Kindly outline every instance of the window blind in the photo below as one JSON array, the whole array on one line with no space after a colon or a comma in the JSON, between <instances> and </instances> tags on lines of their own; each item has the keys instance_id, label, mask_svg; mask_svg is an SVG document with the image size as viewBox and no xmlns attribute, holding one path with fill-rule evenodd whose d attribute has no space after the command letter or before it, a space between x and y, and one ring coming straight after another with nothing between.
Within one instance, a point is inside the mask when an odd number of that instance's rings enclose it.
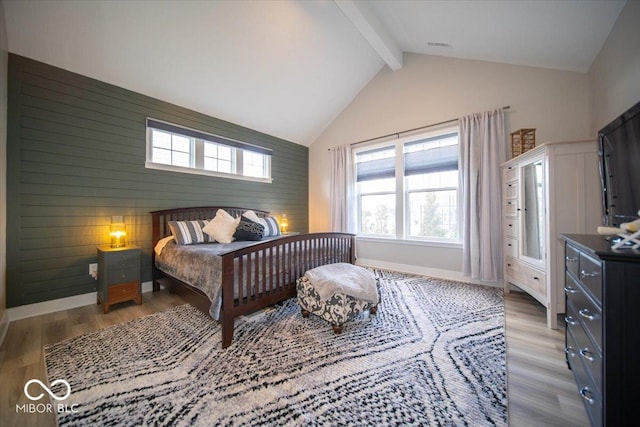
<instances>
[{"instance_id":1,"label":"window blind","mask_svg":"<svg viewBox=\"0 0 640 427\"><path fill-rule=\"evenodd\" d=\"M244 150L266 155L272 155L272 150L243 142L203 132L147 118L147 127L177 134L220 144Z\"/></svg>"},{"instance_id":2,"label":"window blind","mask_svg":"<svg viewBox=\"0 0 640 427\"><path fill-rule=\"evenodd\" d=\"M395 177L395 159L394 155L395 151L395 147L386 147L359 153L356 155L356 172L357 182ZM358 158L363 159L371 158L367 160L358 161Z\"/></svg>"},{"instance_id":3,"label":"window blind","mask_svg":"<svg viewBox=\"0 0 640 427\"><path fill-rule=\"evenodd\" d=\"M437 142L452 138L457 138L457 133L452 133L432 138L423 139L418 141L413 141L404 145L405 150L404 159L404 170L405 176L454 170L458 170L459 144L451 145L438 146ZM418 145L425 145L422 149L414 149Z\"/></svg>"}]
</instances>

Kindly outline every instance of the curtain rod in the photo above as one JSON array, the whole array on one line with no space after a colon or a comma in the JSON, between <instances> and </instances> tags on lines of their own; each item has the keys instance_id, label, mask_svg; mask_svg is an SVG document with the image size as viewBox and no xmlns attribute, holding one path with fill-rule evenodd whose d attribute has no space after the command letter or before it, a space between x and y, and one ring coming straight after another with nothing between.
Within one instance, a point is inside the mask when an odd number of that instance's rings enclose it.
<instances>
[{"instance_id":1,"label":"curtain rod","mask_svg":"<svg viewBox=\"0 0 640 427\"><path fill-rule=\"evenodd\" d=\"M395 132L385 135L373 138L371 138L355 142L350 144L352 146L372 141L385 138L396 135L399 137L402 133L403 134L423 129L427 128L441 125L454 122L459 120L457 117L456 119L452 119L435 123L414 128L406 130ZM508 105L501 108L504 110L510 109L510 106Z\"/></svg>"}]
</instances>

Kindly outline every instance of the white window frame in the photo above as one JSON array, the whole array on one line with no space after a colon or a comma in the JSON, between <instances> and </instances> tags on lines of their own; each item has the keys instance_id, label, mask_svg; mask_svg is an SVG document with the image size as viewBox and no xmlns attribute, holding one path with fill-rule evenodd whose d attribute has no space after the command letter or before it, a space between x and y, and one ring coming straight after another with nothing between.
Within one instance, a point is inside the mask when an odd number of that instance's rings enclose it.
<instances>
[{"instance_id":1,"label":"white window frame","mask_svg":"<svg viewBox=\"0 0 640 427\"><path fill-rule=\"evenodd\" d=\"M362 235L362 196L380 196L393 195L396 201L395 228L393 235L369 234L363 235L368 238L372 237L373 238L390 239L395 238L398 233L398 216L397 211L398 207L397 205L398 201L397 194L398 189L397 186L397 181L393 190L371 191L362 193L358 191L358 184L356 181L354 194L356 194L357 204L357 234ZM365 149L352 151L354 155L353 158L355 159L357 153L373 151L379 149L392 149L395 151L394 156L395 164L398 158L397 147L392 144L387 143L373 146L369 146ZM398 165L396 163L395 169L397 175L397 171Z\"/></svg>"},{"instance_id":2,"label":"white window frame","mask_svg":"<svg viewBox=\"0 0 640 427\"><path fill-rule=\"evenodd\" d=\"M147 118L146 141L146 156L145 167L151 169L235 179L267 183L272 183L271 170L272 150L244 142L212 134L151 118ZM153 162L153 129L171 134L189 138L191 143L190 152L190 167L181 166L157 162ZM209 169L205 169L205 146L208 142L231 149L231 172L223 172ZM260 154L263 158L263 169L265 176L259 177L244 174L243 165L243 157L245 152L254 152Z\"/></svg>"},{"instance_id":3,"label":"white window frame","mask_svg":"<svg viewBox=\"0 0 640 427\"><path fill-rule=\"evenodd\" d=\"M459 139L459 124L454 125L442 126L406 136L399 137L393 140L387 140L364 146L354 147L352 151L354 160L358 153L365 152L386 147L394 147L395 151L395 235L362 234L362 215L361 196L375 193L365 193L361 194L358 190L358 185L356 181L354 191L356 195L357 233L359 239L388 241L389 240L404 241L419 244L458 247L462 245L461 203L461 191L459 178L457 187L430 188L426 191L456 190L457 238L442 238L410 236L408 197L410 193L423 190L408 190L405 176L404 153L404 144L424 139L457 132ZM458 165L458 177L461 172ZM356 168L354 163L354 175ZM385 194L390 192L380 192Z\"/></svg>"}]
</instances>

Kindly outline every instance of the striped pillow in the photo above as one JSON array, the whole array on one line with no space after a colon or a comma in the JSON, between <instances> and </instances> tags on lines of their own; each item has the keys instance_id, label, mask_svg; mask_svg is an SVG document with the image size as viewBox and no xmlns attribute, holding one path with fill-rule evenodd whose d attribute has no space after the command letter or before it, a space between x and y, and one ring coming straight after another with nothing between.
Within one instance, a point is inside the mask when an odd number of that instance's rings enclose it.
<instances>
[{"instance_id":1,"label":"striped pillow","mask_svg":"<svg viewBox=\"0 0 640 427\"><path fill-rule=\"evenodd\" d=\"M264 227L264 233L263 237L269 237L282 235L278 223L275 218L270 216L266 217L258 217L253 210L247 210L243 215L251 220L260 224Z\"/></svg>"},{"instance_id":2,"label":"striped pillow","mask_svg":"<svg viewBox=\"0 0 640 427\"><path fill-rule=\"evenodd\" d=\"M168 221L168 225L177 243L181 245L188 245L202 243L212 243L216 241L202 230L209 222L208 220L190 220L188 221Z\"/></svg>"},{"instance_id":3,"label":"striped pillow","mask_svg":"<svg viewBox=\"0 0 640 427\"><path fill-rule=\"evenodd\" d=\"M270 237L277 236L281 235L281 231L278 224L277 220L273 217L269 216L270 217L261 218L261 222L265 228L264 233L264 237Z\"/></svg>"}]
</instances>

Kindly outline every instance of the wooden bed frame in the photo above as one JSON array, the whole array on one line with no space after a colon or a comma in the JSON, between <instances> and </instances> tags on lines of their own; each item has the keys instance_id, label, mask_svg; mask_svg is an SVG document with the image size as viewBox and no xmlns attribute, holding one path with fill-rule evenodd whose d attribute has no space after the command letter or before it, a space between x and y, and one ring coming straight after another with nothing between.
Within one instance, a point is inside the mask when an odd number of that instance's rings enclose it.
<instances>
[{"instance_id":1,"label":"wooden bed frame","mask_svg":"<svg viewBox=\"0 0 640 427\"><path fill-rule=\"evenodd\" d=\"M222 312L220 316L222 327L222 348L228 347L232 343L235 317L252 313L296 295L296 280L309 269L322 265L341 262L355 263L355 235L346 233L287 234L281 238L267 241L234 251L222 254ZM157 269L155 265L155 252L153 248L160 239L171 234L167 221L180 220L210 219L216 216L217 209L223 209L235 217L240 216L247 209L224 207L189 207L156 211L152 212L152 262L153 290L158 292L161 283L209 316L210 300L203 292ZM269 212L254 210L259 217L267 217ZM237 298L234 298L234 283L238 283ZM250 290L252 280L255 285L255 292ZM270 265L266 263L267 258L271 260Z\"/></svg>"}]
</instances>

